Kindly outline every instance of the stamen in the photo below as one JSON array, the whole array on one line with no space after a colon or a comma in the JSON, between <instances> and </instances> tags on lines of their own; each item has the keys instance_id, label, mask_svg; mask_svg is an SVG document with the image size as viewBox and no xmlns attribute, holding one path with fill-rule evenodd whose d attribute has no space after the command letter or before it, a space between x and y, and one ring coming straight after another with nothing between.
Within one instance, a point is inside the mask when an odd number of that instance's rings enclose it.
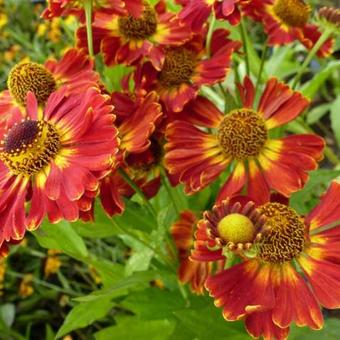
<instances>
[{"instance_id":1,"label":"stamen","mask_svg":"<svg viewBox=\"0 0 340 340\"><path fill-rule=\"evenodd\" d=\"M258 208L261 214L264 214L267 218L261 233L261 238L257 239L258 255L263 261L274 263L280 263L291 260L299 254L303 250L305 243L305 227L303 221L297 213L291 208L279 203L268 203Z\"/></svg>"},{"instance_id":2,"label":"stamen","mask_svg":"<svg viewBox=\"0 0 340 340\"><path fill-rule=\"evenodd\" d=\"M274 14L281 19L283 23L290 27L301 27L305 26L308 21L311 10L310 6L306 4L303 0L276 0L273 7Z\"/></svg>"},{"instance_id":3,"label":"stamen","mask_svg":"<svg viewBox=\"0 0 340 340\"><path fill-rule=\"evenodd\" d=\"M181 84L185 83L189 83L195 67L195 62L196 58L193 52L185 48L173 48L167 50L165 55L165 59L162 70L159 76L159 80L163 86L168 88L175 87Z\"/></svg>"},{"instance_id":4,"label":"stamen","mask_svg":"<svg viewBox=\"0 0 340 340\"><path fill-rule=\"evenodd\" d=\"M124 37L128 40L144 40L150 37L156 32L157 28L157 20L156 15L154 9L150 5L146 3L145 5L145 9L142 14L141 18L137 18L130 15L121 17L118 19L118 23L119 31L123 37Z\"/></svg>"},{"instance_id":5,"label":"stamen","mask_svg":"<svg viewBox=\"0 0 340 340\"><path fill-rule=\"evenodd\" d=\"M24 120L18 124L14 125L9 131L5 139L1 142L2 148L0 155L0 159L3 161L13 174L29 176L37 173L49 164L51 160L55 158L61 146L59 134L54 126L48 122L42 121Z\"/></svg>"},{"instance_id":6,"label":"stamen","mask_svg":"<svg viewBox=\"0 0 340 340\"><path fill-rule=\"evenodd\" d=\"M256 112L250 109L236 109L226 115L220 125L217 136L220 145L226 155L238 160L244 160L250 157L256 156L259 154L267 139L268 135L263 118Z\"/></svg>"},{"instance_id":7,"label":"stamen","mask_svg":"<svg viewBox=\"0 0 340 340\"><path fill-rule=\"evenodd\" d=\"M22 105L25 105L27 93L31 91L34 93L39 103L40 104L44 104L47 100L49 96L52 92L56 90L56 82L53 76L44 66L34 63L23 63L17 65L13 67L9 74L8 81L8 87L11 94L18 103Z\"/></svg>"}]
</instances>

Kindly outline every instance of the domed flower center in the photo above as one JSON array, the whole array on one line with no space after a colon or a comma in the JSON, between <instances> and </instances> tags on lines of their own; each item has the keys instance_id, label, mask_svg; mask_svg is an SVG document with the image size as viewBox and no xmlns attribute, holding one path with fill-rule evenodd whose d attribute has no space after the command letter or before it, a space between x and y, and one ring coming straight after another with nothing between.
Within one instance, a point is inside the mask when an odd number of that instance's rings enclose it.
<instances>
[{"instance_id":1,"label":"domed flower center","mask_svg":"<svg viewBox=\"0 0 340 340\"><path fill-rule=\"evenodd\" d=\"M250 109L237 109L232 111L224 117L219 127L217 136L220 145L226 155L239 160L243 160L249 157L256 156L259 154L267 139L267 130L263 118L256 112Z\"/></svg>"},{"instance_id":2,"label":"domed flower center","mask_svg":"<svg viewBox=\"0 0 340 340\"><path fill-rule=\"evenodd\" d=\"M32 91L35 95L40 105L41 104L45 103L51 93L56 90L56 82L52 75L44 66L34 63L23 63L17 65L13 67L9 74L8 83L8 87L11 94L19 104L25 105L27 95L28 91Z\"/></svg>"},{"instance_id":3,"label":"domed flower center","mask_svg":"<svg viewBox=\"0 0 340 340\"><path fill-rule=\"evenodd\" d=\"M195 67L196 60L194 52L184 48L175 48L171 49L168 49L165 55L165 58L162 70L159 76L159 80L164 86L169 87L177 86L183 83L189 83Z\"/></svg>"},{"instance_id":4,"label":"domed flower center","mask_svg":"<svg viewBox=\"0 0 340 340\"><path fill-rule=\"evenodd\" d=\"M309 5L308 5L302 0L276 0L273 7L274 14L281 19L283 23L290 27L303 27L308 22L309 16L311 10Z\"/></svg>"},{"instance_id":5,"label":"domed flower center","mask_svg":"<svg viewBox=\"0 0 340 340\"><path fill-rule=\"evenodd\" d=\"M258 245L259 253L259 257L265 261L273 263L281 263L292 260L295 257L303 250L305 243L305 227L303 221L297 213L291 208L279 203L268 203L258 208L260 212L267 217L264 227L264 231Z\"/></svg>"},{"instance_id":6,"label":"domed flower center","mask_svg":"<svg viewBox=\"0 0 340 340\"><path fill-rule=\"evenodd\" d=\"M217 228L219 235L223 240L227 242L231 242L235 244L242 243L249 243L253 241L256 233L256 229L252 221L247 217L243 215L237 213L233 213L228 215L221 219L217 226Z\"/></svg>"},{"instance_id":7,"label":"domed flower center","mask_svg":"<svg viewBox=\"0 0 340 340\"><path fill-rule=\"evenodd\" d=\"M15 125L9 130L7 135L2 142L2 148L0 156L1 160L6 164L13 174L18 175L25 175L29 176L38 172L46 166L53 159L54 159L59 150L61 145L59 135L55 127L50 123L43 121L26 120Z\"/></svg>"},{"instance_id":8,"label":"domed flower center","mask_svg":"<svg viewBox=\"0 0 340 340\"><path fill-rule=\"evenodd\" d=\"M145 9L142 14L141 17L137 18L130 15L121 17L118 20L118 25L119 31L123 37L124 37L128 40L143 40L148 38L153 35L156 31L157 27L157 20L155 12L153 8L149 5L145 3Z\"/></svg>"}]
</instances>

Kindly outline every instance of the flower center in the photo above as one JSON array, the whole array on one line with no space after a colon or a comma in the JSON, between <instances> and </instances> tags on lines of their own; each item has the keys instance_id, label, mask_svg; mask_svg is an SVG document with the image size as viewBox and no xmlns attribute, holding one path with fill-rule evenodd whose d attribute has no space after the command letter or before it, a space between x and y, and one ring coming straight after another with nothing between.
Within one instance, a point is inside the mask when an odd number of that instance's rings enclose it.
<instances>
[{"instance_id":1,"label":"flower center","mask_svg":"<svg viewBox=\"0 0 340 340\"><path fill-rule=\"evenodd\" d=\"M226 155L239 160L243 160L249 157L256 156L259 154L267 139L268 135L263 118L256 112L250 109L237 109L232 111L224 117L219 127L217 137L220 145Z\"/></svg>"},{"instance_id":2,"label":"flower center","mask_svg":"<svg viewBox=\"0 0 340 340\"><path fill-rule=\"evenodd\" d=\"M311 10L310 6L306 4L303 0L276 0L273 7L273 10L276 16L280 18L285 25L292 27L301 27L305 26L308 21L310 12Z\"/></svg>"},{"instance_id":3,"label":"flower center","mask_svg":"<svg viewBox=\"0 0 340 340\"><path fill-rule=\"evenodd\" d=\"M228 243L231 242L235 244L242 243L248 243L253 241L256 233L256 229L254 225L251 220L247 217L238 213L233 213L224 217L217 225L217 229L221 238Z\"/></svg>"},{"instance_id":4,"label":"flower center","mask_svg":"<svg viewBox=\"0 0 340 340\"><path fill-rule=\"evenodd\" d=\"M38 172L46 166L55 157L59 150L61 145L60 141L60 137L55 127L51 124L45 121L26 120L15 125L10 129L2 142L2 149L0 154L0 158L15 175L25 175L29 176Z\"/></svg>"},{"instance_id":5,"label":"flower center","mask_svg":"<svg viewBox=\"0 0 340 340\"><path fill-rule=\"evenodd\" d=\"M183 48L173 48L166 51L163 67L160 73L159 78L160 82L166 87L170 87L177 86L183 83L189 83L194 70L195 64L195 54L191 51L187 49Z\"/></svg>"},{"instance_id":6,"label":"flower center","mask_svg":"<svg viewBox=\"0 0 340 340\"><path fill-rule=\"evenodd\" d=\"M279 203L268 203L258 208L258 210L267 217L263 229L264 231L258 244L259 256L262 260L273 263L280 263L291 260L299 254L303 250L305 243L305 227L303 221L297 213L291 208Z\"/></svg>"},{"instance_id":7,"label":"flower center","mask_svg":"<svg viewBox=\"0 0 340 340\"><path fill-rule=\"evenodd\" d=\"M28 91L32 91L35 95L39 103L40 104L44 104L48 98L51 93L56 90L56 82L51 73L43 66L36 63L23 63L17 65L13 67L9 74L8 83L8 87L11 94L18 103L22 105L25 105L27 95Z\"/></svg>"},{"instance_id":8,"label":"flower center","mask_svg":"<svg viewBox=\"0 0 340 340\"><path fill-rule=\"evenodd\" d=\"M149 4L145 4L145 8L143 12L141 17L137 18L130 15L126 16L119 17L118 22L119 31L123 37L129 40L143 40L150 37L156 32L157 28L157 20L155 12L153 8Z\"/></svg>"}]
</instances>

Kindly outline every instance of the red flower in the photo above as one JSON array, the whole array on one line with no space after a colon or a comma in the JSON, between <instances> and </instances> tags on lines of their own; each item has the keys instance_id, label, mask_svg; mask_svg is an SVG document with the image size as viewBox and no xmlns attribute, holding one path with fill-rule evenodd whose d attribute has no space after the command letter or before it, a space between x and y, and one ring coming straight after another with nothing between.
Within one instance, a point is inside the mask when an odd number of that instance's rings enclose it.
<instances>
[{"instance_id":1,"label":"red flower","mask_svg":"<svg viewBox=\"0 0 340 340\"><path fill-rule=\"evenodd\" d=\"M13 67L9 74L8 81L8 86L9 90L3 91L0 95L0 122L10 117L18 107L25 106L27 92L32 91L41 105L45 104L50 94L62 86L66 84L67 93L82 93L90 87L97 86L99 76L93 69L93 61L81 50L73 49L69 49L61 59L60 61L49 59L42 65L30 62L26 63L20 63Z\"/></svg>"},{"instance_id":2,"label":"red flower","mask_svg":"<svg viewBox=\"0 0 340 340\"><path fill-rule=\"evenodd\" d=\"M268 35L268 45L284 45L296 40L299 40L307 49L312 49L315 44L321 35L318 26L308 23L311 10L311 7L302 0L252 0L250 4L245 4L244 9L245 13L254 19L263 23L265 30ZM334 43L334 39L330 38L323 44L317 53L318 57L325 57L331 54Z\"/></svg>"},{"instance_id":3,"label":"red flower","mask_svg":"<svg viewBox=\"0 0 340 340\"><path fill-rule=\"evenodd\" d=\"M48 5L42 14L42 17L46 19L50 19L54 17L73 15L79 16L83 22L84 20L84 6L81 1L75 0L48 0ZM125 14L129 13L135 16L139 16L143 8L143 0L94 0L92 4L94 11L101 10L105 10L112 14Z\"/></svg>"},{"instance_id":4,"label":"red flower","mask_svg":"<svg viewBox=\"0 0 340 340\"><path fill-rule=\"evenodd\" d=\"M194 213L188 210L189 211L183 211L180 215L180 219L172 225L170 232L174 240L178 253L180 264L178 270L178 276L181 283L190 283L191 289L194 293L200 294L204 294L204 284L208 276L212 271L212 264L207 262L200 262L189 259L191 249L194 243L194 238L193 240L195 226L197 222L197 219Z\"/></svg>"},{"instance_id":5,"label":"red flower","mask_svg":"<svg viewBox=\"0 0 340 340\"><path fill-rule=\"evenodd\" d=\"M113 15L104 11L99 11L95 12L93 26L93 36L95 53L102 52L104 59L105 65L112 65L121 63L129 65L139 62L144 57L151 61L158 70L164 61L164 46L177 46L182 44L190 38L191 34L190 30L184 28L184 24L172 13L166 12L165 3L161 0L156 6L152 6L148 3L145 3L145 8L140 17L135 17L131 15ZM84 26L77 31L78 41L78 46L85 48L87 47L86 27Z\"/></svg>"},{"instance_id":6,"label":"red flower","mask_svg":"<svg viewBox=\"0 0 340 340\"><path fill-rule=\"evenodd\" d=\"M191 27L194 32L199 32L207 21L213 9L217 18L220 19L228 20L231 25L236 25L240 22L241 16L241 12L239 6L241 6L245 3L251 2L251 0L187 0L181 2L184 6L183 10L179 13L180 18Z\"/></svg>"},{"instance_id":7,"label":"red flower","mask_svg":"<svg viewBox=\"0 0 340 340\"><path fill-rule=\"evenodd\" d=\"M33 93L29 92L27 98L26 113L21 112L18 108L14 110L14 114L5 126L1 126L1 135L2 143L0 151L0 189L2 193L0 200L0 246L6 241L22 239L26 229L31 230L36 229L47 214L50 222L55 223L64 218L70 221L78 220L81 211L90 211L92 203L93 195L98 191L99 179L105 175L109 168L117 151L118 142L116 137L117 132L113 124L112 106L108 102L108 97L99 94L99 90L90 87L85 93L68 96L68 87L62 87L50 96L43 110L38 109L38 102ZM26 211L25 206L30 206Z\"/></svg>"},{"instance_id":8,"label":"red flower","mask_svg":"<svg viewBox=\"0 0 340 340\"><path fill-rule=\"evenodd\" d=\"M223 308L223 315L226 320L233 321L245 317L245 322L248 332L255 337L264 336L265 339L285 339L288 335L290 323L294 322L299 326L308 326L313 329L322 329L323 321L320 305L331 309L340 307L340 254L339 249L340 221L340 183L333 182L318 206L304 219L293 209L281 203L270 202L258 207L252 213L248 212L254 208L254 204L234 201L225 201L214 207L213 212L207 212L204 219L200 223L196 238L195 250L192 255L193 260L209 261L213 258L220 258L215 255L217 250L211 250L212 244L229 257L233 251L242 258L241 262L207 279L206 287L214 298L216 306ZM234 249L230 247L232 237L232 243L239 245ZM258 222L254 224L254 214L258 215ZM244 248L245 240L250 246Z\"/></svg>"},{"instance_id":9,"label":"red flower","mask_svg":"<svg viewBox=\"0 0 340 340\"><path fill-rule=\"evenodd\" d=\"M284 138L274 139L269 139L269 131L292 120L302 113L308 105L308 100L299 93L293 91L286 85L273 78L268 81L257 107L254 107L255 89L249 78L245 78L244 85L239 87L243 107L230 112L224 116L207 98L199 97L188 105L181 116L182 120L177 120L167 126L166 135L168 142L165 146L166 151L165 162L170 174L178 175L180 182L184 183L186 193L191 194L204 188L217 178L223 171L229 168L231 174L221 190L220 194L221 198L237 193L246 187L250 197L255 197L258 202L266 202L269 198L270 190L274 189L286 196L302 188L308 177L307 171L315 169L317 165L317 161L321 159L324 145L323 139L315 135L308 134L302 135L292 135ZM276 174L280 174L279 181Z\"/></svg>"},{"instance_id":10,"label":"red flower","mask_svg":"<svg viewBox=\"0 0 340 340\"><path fill-rule=\"evenodd\" d=\"M205 37L202 35L196 35L191 41L180 47L167 48L165 55L165 61L159 73L147 63L138 68L136 72L138 78L137 82L141 83L140 79L144 79L144 85L147 90L155 89L158 93L161 101L169 112L180 112L186 103L195 98L199 90L202 85L212 85L223 81L227 74L231 60L232 53L240 47L240 42L228 39L229 31L221 29L217 29L213 34L211 44L211 57L207 59L207 54L205 50Z\"/></svg>"},{"instance_id":11,"label":"red flower","mask_svg":"<svg viewBox=\"0 0 340 340\"><path fill-rule=\"evenodd\" d=\"M148 198L154 196L158 191L160 183L160 178L158 173L150 179L150 173L155 164L158 162L155 149L150 138L162 114L161 107L157 100L158 98L155 92L151 92L145 96L141 94L135 98L129 93L113 93L112 99L117 117L117 124L120 140L120 163L115 165L110 174L105 177L101 182L100 189L100 197L103 207L109 216L122 213L125 208L123 197L131 197L135 192L125 181L121 176L117 170L120 167L124 169L145 194Z\"/></svg>"}]
</instances>

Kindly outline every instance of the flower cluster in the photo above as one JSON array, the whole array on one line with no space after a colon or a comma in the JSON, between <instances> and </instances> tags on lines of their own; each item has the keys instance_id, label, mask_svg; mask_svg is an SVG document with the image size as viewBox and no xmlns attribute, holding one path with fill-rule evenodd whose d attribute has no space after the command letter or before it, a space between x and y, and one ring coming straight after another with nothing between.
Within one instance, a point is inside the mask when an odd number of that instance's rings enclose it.
<instances>
[{"instance_id":1,"label":"flower cluster","mask_svg":"<svg viewBox=\"0 0 340 340\"><path fill-rule=\"evenodd\" d=\"M311 102L303 94L276 77L269 76L264 85L250 73L238 75L236 62L245 56L247 39L239 39L235 28L239 25L244 35L244 21L261 22L269 46L285 45L298 39L308 50L318 47L315 51L320 58L332 53L333 39L329 34L319 46L322 30L311 21L311 7L302 0L179 0L179 12L170 11L165 1L129 0L96 0L88 7L85 2L70 0L50 0L42 16L46 19L73 16L79 20L75 46L66 50L59 60L49 58L44 64L24 61L14 66L8 74L7 89L0 93L0 254L5 256L10 246L23 239L27 231L35 231L46 217L51 224L61 221L94 220L94 204L97 197L108 216L124 213L126 199L138 193L146 200L156 195L161 185L161 175L174 186L183 184L185 194L192 195L215 183L219 188L215 206L201 215L190 210L182 211L170 229L178 254L178 276L181 283L189 283L193 292L201 294L207 289L227 321L243 319L250 335L258 337L283 339L287 337L291 322L316 329L322 328L323 320L320 305L330 309L340 307L339 235L340 205L340 183L333 182L317 207L305 217L299 215L288 203L291 194L302 189L323 157L325 140L314 133L283 135L285 125L302 116ZM106 68L121 65L129 72L120 80L121 91L110 91L95 66L95 55ZM233 102L223 109L214 103L214 98L206 95L206 89L223 94L226 102ZM323 10L320 15L338 24L338 12ZM60 265L55 256L51 260L51 267ZM214 30L215 19L224 23Z\"/></svg>"}]
</instances>

